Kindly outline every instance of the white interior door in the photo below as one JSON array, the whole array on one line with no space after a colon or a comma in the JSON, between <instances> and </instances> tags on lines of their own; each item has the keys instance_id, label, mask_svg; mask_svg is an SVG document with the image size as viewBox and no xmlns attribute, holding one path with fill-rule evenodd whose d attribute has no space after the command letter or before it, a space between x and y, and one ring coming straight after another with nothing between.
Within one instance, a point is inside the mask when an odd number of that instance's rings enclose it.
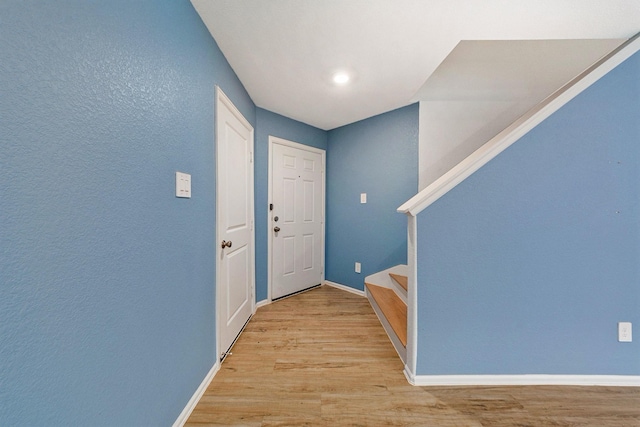
<instances>
[{"instance_id":1,"label":"white interior door","mask_svg":"<svg viewBox=\"0 0 640 427\"><path fill-rule=\"evenodd\" d=\"M270 212L271 269L271 298L275 299L321 284L324 278L324 151L310 147L271 137L271 199L273 208Z\"/></svg>"},{"instance_id":2,"label":"white interior door","mask_svg":"<svg viewBox=\"0 0 640 427\"><path fill-rule=\"evenodd\" d=\"M217 188L216 206L217 220L217 291L218 349L221 358L225 355L253 313L254 307L255 268L253 224L254 220L253 197L253 128L218 87L216 109L216 146Z\"/></svg>"}]
</instances>

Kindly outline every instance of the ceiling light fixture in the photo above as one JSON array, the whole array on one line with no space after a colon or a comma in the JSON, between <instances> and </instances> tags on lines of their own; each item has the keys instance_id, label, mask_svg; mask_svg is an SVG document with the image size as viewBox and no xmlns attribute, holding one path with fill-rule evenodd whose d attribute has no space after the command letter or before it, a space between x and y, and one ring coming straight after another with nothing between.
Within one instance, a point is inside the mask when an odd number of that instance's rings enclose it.
<instances>
[{"instance_id":1,"label":"ceiling light fixture","mask_svg":"<svg viewBox=\"0 0 640 427\"><path fill-rule=\"evenodd\" d=\"M344 72L338 72L333 75L333 82L338 85L344 85L349 82L350 78L348 74Z\"/></svg>"}]
</instances>

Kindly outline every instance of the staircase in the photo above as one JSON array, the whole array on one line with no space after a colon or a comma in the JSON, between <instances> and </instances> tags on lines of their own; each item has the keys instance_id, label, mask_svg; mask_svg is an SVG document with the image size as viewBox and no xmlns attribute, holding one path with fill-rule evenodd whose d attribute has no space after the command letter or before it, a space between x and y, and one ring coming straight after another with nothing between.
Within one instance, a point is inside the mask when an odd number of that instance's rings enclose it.
<instances>
[{"instance_id":1,"label":"staircase","mask_svg":"<svg viewBox=\"0 0 640 427\"><path fill-rule=\"evenodd\" d=\"M371 305L399 355L402 361L406 363L407 329L407 292L408 286L407 269L407 265L399 265L389 269L376 273L365 278L365 294L369 300Z\"/></svg>"}]
</instances>

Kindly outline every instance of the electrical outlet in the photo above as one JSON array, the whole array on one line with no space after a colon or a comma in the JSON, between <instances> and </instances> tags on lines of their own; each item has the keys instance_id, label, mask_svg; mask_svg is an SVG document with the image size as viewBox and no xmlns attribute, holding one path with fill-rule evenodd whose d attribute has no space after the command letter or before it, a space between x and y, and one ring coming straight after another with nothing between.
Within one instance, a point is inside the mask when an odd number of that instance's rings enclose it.
<instances>
[{"instance_id":1,"label":"electrical outlet","mask_svg":"<svg viewBox=\"0 0 640 427\"><path fill-rule=\"evenodd\" d=\"M176 197L187 198L191 198L191 175L186 173L176 172Z\"/></svg>"},{"instance_id":2,"label":"electrical outlet","mask_svg":"<svg viewBox=\"0 0 640 427\"><path fill-rule=\"evenodd\" d=\"M367 202L367 193L361 193L360 196L360 203L362 204L366 204Z\"/></svg>"},{"instance_id":3,"label":"electrical outlet","mask_svg":"<svg viewBox=\"0 0 640 427\"><path fill-rule=\"evenodd\" d=\"M632 342L632 323L630 322L619 322L618 325L618 341L621 342Z\"/></svg>"},{"instance_id":4,"label":"electrical outlet","mask_svg":"<svg viewBox=\"0 0 640 427\"><path fill-rule=\"evenodd\" d=\"M355 272L357 273L361 273L361 263L359 262L355 262Z\"/></svg>"}]
</instances>

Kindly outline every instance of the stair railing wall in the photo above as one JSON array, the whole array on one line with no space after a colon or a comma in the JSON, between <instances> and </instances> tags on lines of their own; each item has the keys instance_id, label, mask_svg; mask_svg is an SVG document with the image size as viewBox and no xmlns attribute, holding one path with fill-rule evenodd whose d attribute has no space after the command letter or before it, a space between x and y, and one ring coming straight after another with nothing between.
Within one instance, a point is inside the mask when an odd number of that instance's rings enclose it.
<instances>
[{"instance_id":1,"label":"stair railing wall","mask_svg":"<svg viewBox=\"0 0 640 427\"><path fill-rule=\"evenodd\" d=\"M417 295L418 291L417 274L418 257L417 238L419 231L417 227L417 215L485 165L582 92L634 54L640 50L640 33L638 33L545 99L450 170L398 208L397 211L408 215L408 292L407 359L405 374L410 383L414 383L418 355L417 350Z\"/></svg>"}]
</instances>

